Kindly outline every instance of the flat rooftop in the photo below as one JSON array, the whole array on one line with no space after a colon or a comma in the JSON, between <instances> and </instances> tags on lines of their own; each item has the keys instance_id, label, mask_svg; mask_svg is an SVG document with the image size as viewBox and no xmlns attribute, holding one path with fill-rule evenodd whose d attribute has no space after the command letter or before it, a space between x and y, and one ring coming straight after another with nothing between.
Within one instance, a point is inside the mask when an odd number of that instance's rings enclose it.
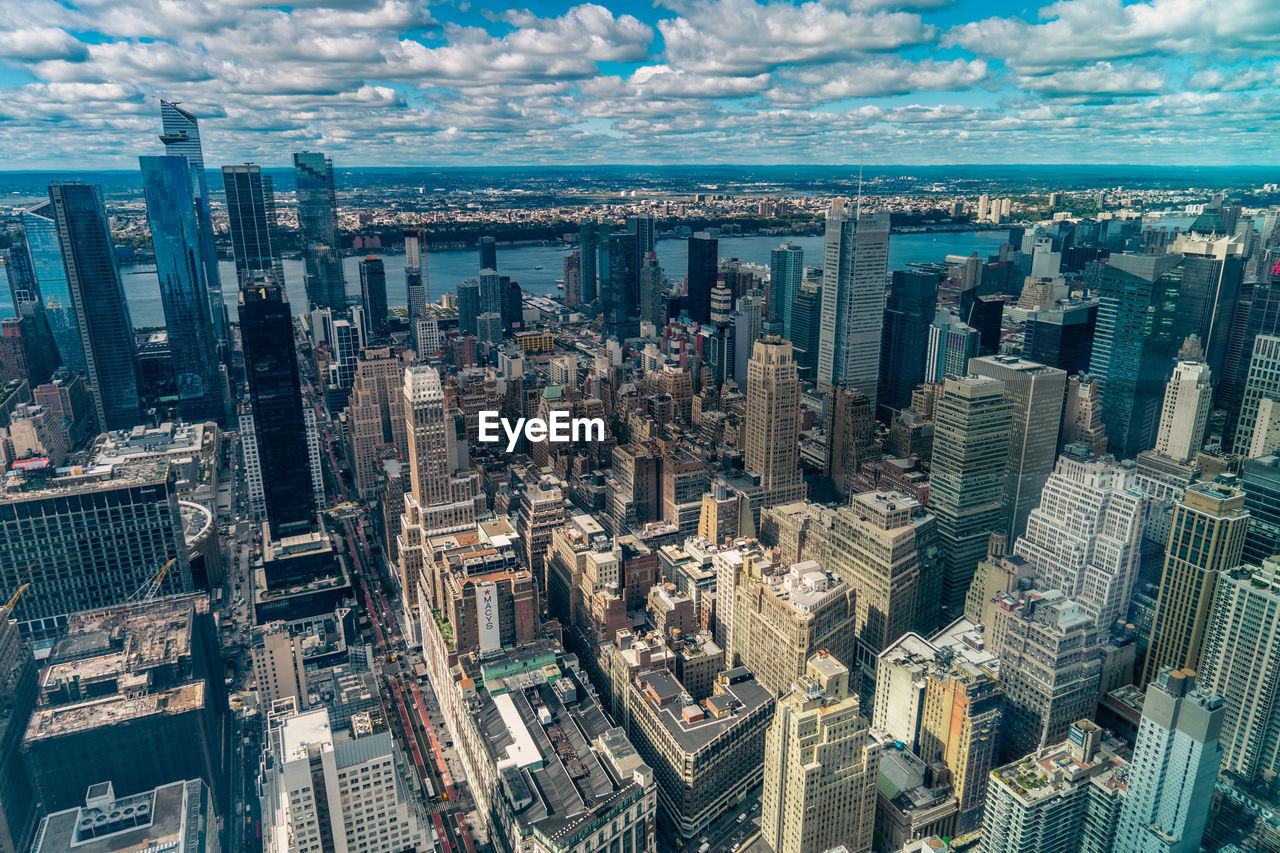
<instances>
[{"instance_id":1,"label":"flat rooftop","mask_svg":"<svg viewBox=\"0 0 1280 853\"><path fill-rule=\"evenodd\" d=\"M44 822L31 853L160 853L204 849L202 844L197 848L196 836L201 832L211 836L215 830L206 787L198 780L176 782L137 794L108 800L94 797L93 804L53 813ZM90 789L96 794L109 786L104 784Z\"/></svg>"},{"instance_id":2,"label":"flat rooftop","mask_svg":"<svg viewBox=\"0 0 1280 853\"><path fill-rule=\"evenodd\" d=\"M172 689L135 696L113 696L102 699L53 707L37 707L27 727L25 738L26 742L34 742L92 730L101 727L119 725L130 720L153 716L184 713L202 708L205 704L205 684L196 680Z\"/></svg>"},{"instance_id":3,"label":"flat rooftop","mask_svg":"<svg viewBox=\"0 0 1280 853\"><path fill-rule=\"evenodd\" d=\"M717 680L719 692L705 700L706 713L692 715L693 719L688 718L684 709L701 707L683 700L688 696L681 684L668 672L663 670L637 675L632 682L632 688L640 692L640 699L655 715L681 750L688 754L694 753L722 735L736 728L755 710L774 701L773 694L757 682L749 670L739 667L722 672ZM664 705L652 700L640 686L641 681L652 685L652 694L667 700Z\"/></svg>"}]
</instances>

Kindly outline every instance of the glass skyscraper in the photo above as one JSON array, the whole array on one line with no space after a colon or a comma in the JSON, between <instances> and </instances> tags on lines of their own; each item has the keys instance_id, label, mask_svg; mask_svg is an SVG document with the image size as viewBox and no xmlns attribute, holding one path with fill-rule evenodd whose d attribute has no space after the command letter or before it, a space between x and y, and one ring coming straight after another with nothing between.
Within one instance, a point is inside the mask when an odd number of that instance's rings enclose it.
<instances>
[{"instance_id":1,"label":"glass skyscraper","mask_svg":"<svg viewBox=\"0 0 1280 853\"><path fill-rule=\"evenodd\" d=\"M579 235L580 257L580 278L581 304L586 305L594 301L597 297L597 281L598 225L591 221L584 221L580 224Z\"/></svg>"},{"instance_id":2,"label":"glass skyscraper","mask_svg":"<svg viewBox=\"0 0 1280 853\"><path fill-rule=\"evenodd\" d=\"M116 263L114 248L100 187L96 185L54 182L49 191L61 246L68 288L78 317L87 375L100 429L113 430L135 426L143 420L140 399L141 386L133 328Z\"/></svg>"},{"instance_id":3,"label":"glass skyscraper","mask_svg":"<svg viewBox=\"0 0 1280 853\"><path fill-rule=\"evenodd\" d=\"M346 311L346 297L338 241L336 199L332 160L320 152L303 152L292 155L297 189L299 233L303 245L306 293L312 307L328 307L336 311Z\"/></svg>"},{"instance_id":4,"label":"glass skyscraper","mask_svg":"<svg viewBox=\"0 0 1280 853\"><path fill-rule=\"evenodd\" d=\"M218 260L211 219L208 188L197 119L195 115L175 103L161 99L162 134L160 138L166 154L184 157L190 167L198 241L198 263L204 268L204 283L208 290L209 313L215 334L225 356L229 349L227 321L218 267Z\"/></svg>"},{"instance_id":5,"label":"glass skyscraper","mask_svg":"<svg viewBox=\"0 0 1280 853\"><path fill-rule=\"evenodd\" d=\"M711 293L717 282L718 266L718 240L706 233L698 233L691 236L688 241L688 260L686 310L692 320L699 323L705 324L710 322Z\"/></svg>"},{"instance_id":6,"label":"glass skyscraper","mask_svg":"<svg viewBox=\"0 0 1280 853\"><path fill-rule=\"evenodd\" d=\"M183 419L194 422L206 420L222 421L227 414L209 295L212 290L207 278L207 269L202 261L200 225L192 171L186 158L175 156L144 156L139 158L170 352L173 363L179 410Z\"/></svg>"},{"instance_id":7,"label":"glass skyscraper","mask_svg":"<svg viewBox=\"0 0 1280 853\"><path fill-rule=\"evenodd\" d=\"M620 341L639 336L639 277L638 258L636 250L637 238L635 234L618 233L611 235L603 245L600 254L600 293L604 308L603 334L605 338L614 338Z\"/></svg>"},{"instance_id":8,"label":"glass skyscraper","mask_svg":"<svg viewBox=\"0 0 1280 853\"><path fill-rule=\"evenodd\" d=\"M939 277L936 273L916 270L894 270L884 316L880 378L878 399L880 407L895 410L910 407L912 390L926 378L926 354L929 348L930 328L936 314Z\"/></svg>"},{"instance_id":9,"label":"glass skyscraper","mask_svg":"<svg viewBox=\"0 0 1280 853\"><path fill-rule=\"evenodd\" d=\"M52 202L43 202L22 212L20 216L33 271L55 346L62 364L70 370L83 373L87 368L76 306L70 292Z\"/></svg>"},{"instance_id":10,"label":"glass skyscraper","mask_svg":"<svg viewBox=\"0 0 1280 853\"><path fill-rule=\"evenodd\" d=\"M1090 371L1098 380L1102 396L1102 418L1107 431L1109 449L1118 456L1130 458L1154 446L1166 383L1172 373L1175 356L1185 337L1179 316L1184 256L1172 254L1113 255L1101 268L1099 289L1100 299Z\"/></svg>"},{"instance_id":11,"label":"glass skyscraper","mask_svg":"<svg viewBox=\"0 0 1280 853\"><path fill-rule=\"evenodd\" d=\"M316 508L309 457L290 307L282 287L268 275L259 274L244 282L239 294L239 320L251 401L256 430L256 440L267 514L273 539L309 532L315 523Z\"/></svg>"},{"instance_id":12,"label":"glass skyscraper","mask_svg":"<svg viewBox=\"0 0 1280 853\"><path fill-rule=\"evenodd\" d=\"M276 216L273 187L269 176L263 176L258 165L246 164L222 167L224 187L228 211L229 228L238 282L240 286L256 272L271 272L282 288L285 282L276 229Z\"/></svg>"},{"instance_id":13,"label":"glass skyscraper","mask_svg":"<svg viewBox=\"0 0 1280 853\"><path fill-rule=\"evenodd\" d=\"M768 294L768 318L766 322L766 332L777 334L794 343L792 336L794 332L793 304L800 291L805 272L802 247L791 243L785 243L771 252L770 265L770 282Z\"/></svg>"},{"instance_id":14,"label":"glass skyscraper","mask_svg":"<svg viewBox=\"0 0 1280 853\"><path fill-rule=\"evenodd\" d=\"M367 331L371 335L386 329L388 312L385 268L383 260L379 257L372 255L360 262L359 269L361 284L362 301Z\"/></svg>"}]
</instances>

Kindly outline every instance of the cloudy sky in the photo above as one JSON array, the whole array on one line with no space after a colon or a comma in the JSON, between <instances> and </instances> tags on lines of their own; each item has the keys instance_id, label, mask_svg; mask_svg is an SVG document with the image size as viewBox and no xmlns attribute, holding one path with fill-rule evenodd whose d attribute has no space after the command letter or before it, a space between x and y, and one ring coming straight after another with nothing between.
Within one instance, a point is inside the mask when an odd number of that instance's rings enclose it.
<instances>
[{"instance_id":1,"label":"cloudy sky","mask_svg":"<svg viewBox=\"0 0 1280 853\"><path fill-rule=\"evenodd\" d=\"M155 153L159 96L181 101L201 117L207 161L283 164L291 150L324 150L341 166L627 163L853 163L864 148L867 163L1057 163L1270 164L1280 162L1280 3L1275 0L1066 0L1042 7L994 0L922 0L909 6L874 0L604 0L603 5L542 2L526 6L410 0L301 0L285 7L232 0L0 0L0 168L133 168L139 153Z\"/></svg>"}]
</instances>

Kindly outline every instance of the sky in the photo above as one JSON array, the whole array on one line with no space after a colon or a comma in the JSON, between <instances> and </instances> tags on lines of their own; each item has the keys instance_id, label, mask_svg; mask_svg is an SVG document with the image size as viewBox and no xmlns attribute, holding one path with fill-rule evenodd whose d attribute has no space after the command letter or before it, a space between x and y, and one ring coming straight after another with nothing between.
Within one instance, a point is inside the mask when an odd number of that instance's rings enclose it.
<instances>
[{"instance_id":1,"label":"sky","mask_svg":"<svg viewBox=\"0 0 1280 853\"><path fill-rule=\"evenodd\" d=\"M306 0L283 7L233 0L0 0L0 169L136 168L138 154L157 154L158 97L179 101L199 116L207 164L251 161L284 166L293 150L322 150L340 167L723 163L766 164L1133 163L1206 166L1280 164L1280 2L1276 0L1066 0L1042 6L995 0L920 0L912 5L864 0L604 0L602 4L535 2L528 6L411 0Z\"/></svg>"}]
</instances>

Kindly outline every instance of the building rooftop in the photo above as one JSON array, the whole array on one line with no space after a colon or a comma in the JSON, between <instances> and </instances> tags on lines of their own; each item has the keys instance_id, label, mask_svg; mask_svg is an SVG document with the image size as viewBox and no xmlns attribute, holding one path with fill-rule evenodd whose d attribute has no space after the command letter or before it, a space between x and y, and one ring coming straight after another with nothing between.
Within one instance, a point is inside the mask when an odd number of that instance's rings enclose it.
<instances>
[{"instance_id":1,"label":"building rooftop","mask_svg":"<svg viewBox=\"0 0 1280 853\"><path fill-rule=\"evenodd\" d=\"M0 502L36 500L55 495L104 490L164 481L169 477L170 460L163 456L151 456L137 459L120 460L86 467L72 466L57 469L52 476L45 476L46 471L28 472L16 467L9 470L3 477L3 485L0 489Z\"/></svg>"},{"instance_id":2,"label":"building rooftop","mask_svg":"<svg viewBox=\"0 0 1280 853\"><path fill-rule=\"evenodd\" d=\"M207 840L217 834L207 788L198 780L176 782L130 796L115 797L110 782L96 784L89 789L86 805L51 814L43 821L31 853L154 853L204 851Z\"/></svg>"},{"instance_id":3,"label":"building rooftop","mask_svg":"<svg viewBox=\"0 0 1280 853\"><path fill-rule=\"evenodd\" d=\"M86 731L100 727L121 725L125 721L144 717L183 713L204 707L206 702L204 682L194 681L175 688L138 695L116 695L107 698L51 707L36 707L27 728L25 738L27 742L56 738L68 734Z\"/></svg>"},{"instance_id":4,"label":"building rooftop","mask_svg":"<svg viewBox=\"0 0 1280 853\"><path fill-rule=\"evenodd\" d=\"M774 704L773 693L758 683L752 673L743 666L721 672L716 679L716 693L700 704L695 703L680 683L666 669L635 675L631 684L667 731L676 745L687 754L694 753L735 728L748 716L762 706Z\"/></svg>"}]
</instances>

